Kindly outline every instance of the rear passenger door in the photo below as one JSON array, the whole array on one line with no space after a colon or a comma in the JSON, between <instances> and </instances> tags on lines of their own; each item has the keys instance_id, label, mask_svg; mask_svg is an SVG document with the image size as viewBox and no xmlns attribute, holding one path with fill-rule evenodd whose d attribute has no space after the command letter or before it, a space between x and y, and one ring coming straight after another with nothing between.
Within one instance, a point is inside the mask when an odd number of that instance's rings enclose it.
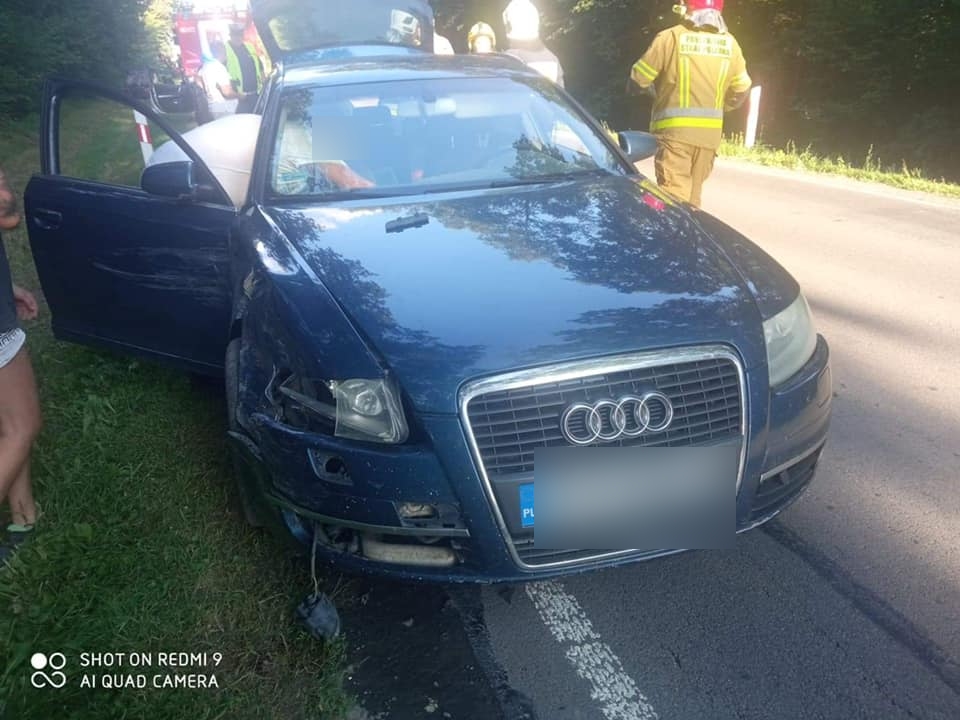
<instances>
[{"instance_id":1,"label":"rear passenger door","mask_svg":"<svg viewBox=\"0 0 960 720\"><path fill-rule=\"evenodd\" d=\"M42 124L41 173L32 178L25 193L25 207L32 250L57 337L84 344L108 347L125 353L161 360L197 372L215 374L221 371L230 315L228 233L237 213L222 188L177 133L193 127L193 115L159 117L113 91L85 83L53 80L46 85ZM208 187L202 199L186 200L150 195L140 187L140 175L152 150L172 141L194 160L194 177Z\"/></svg>"}]
</instances>

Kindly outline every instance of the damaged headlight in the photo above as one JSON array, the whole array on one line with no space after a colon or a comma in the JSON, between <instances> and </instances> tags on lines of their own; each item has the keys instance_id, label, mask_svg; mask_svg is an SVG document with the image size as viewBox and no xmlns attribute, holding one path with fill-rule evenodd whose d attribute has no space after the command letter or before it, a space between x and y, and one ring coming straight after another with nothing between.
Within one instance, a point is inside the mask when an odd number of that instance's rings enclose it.
<instances>
[{"instance_id":1,"label":"damaged headlight","mask_svg":"<svg viewBox=\"0 0 960 720\"><path fill-rule=\"evenodd\" d=\"M361 440L376 440L380 442L395 444L404 442L409 434L398 390L393 383L386 380L369 380L356 379L330 383L330 389L336 399L336 436Z\"/></svg>"},{"instance_id":2,"label":"damaged headlight","mask_svg":"<svg viewBox=\"0 0 960 720\"><path fill-rule=\"evenodd\" d=\"M321 383L305 381L291 375L278 386L279 393L294 402L300 410L333 427L335 436L348 439L394 444L404 443L409 436L409 430L403 410L398 386L390 379L354 379Z\"/></svg>"},{"instance_id":3,"label":"damaged headlight","mask_svg":"<svg viewBox=\"0 0 960 720\"><path fill-rule=\"evenodd\" d=\"M764 330L767 350L770 385L775 387L784 383L802 368L812 358L817 346L817 338L808 304L802 292L790 306L764 323Z\"/></svg>"}]
</instances>

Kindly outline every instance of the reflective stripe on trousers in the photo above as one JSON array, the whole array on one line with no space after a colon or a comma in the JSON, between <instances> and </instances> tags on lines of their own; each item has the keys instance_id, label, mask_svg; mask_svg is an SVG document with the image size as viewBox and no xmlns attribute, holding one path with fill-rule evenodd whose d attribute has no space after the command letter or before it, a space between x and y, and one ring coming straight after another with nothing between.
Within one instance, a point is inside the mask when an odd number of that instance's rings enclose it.
<instances>
[{"instance_id":1,"label":"reflective stripe on trousers","mask_svg":"<svg viewBox=\"0 0 960 720\"><path fill-rule=\"evenodd\" d=\"M654 115L651 124L651 131L682 127L716 129L722 129L723 123L723 110L716 108L669 108Z\"/></svg>"}]
</instances>

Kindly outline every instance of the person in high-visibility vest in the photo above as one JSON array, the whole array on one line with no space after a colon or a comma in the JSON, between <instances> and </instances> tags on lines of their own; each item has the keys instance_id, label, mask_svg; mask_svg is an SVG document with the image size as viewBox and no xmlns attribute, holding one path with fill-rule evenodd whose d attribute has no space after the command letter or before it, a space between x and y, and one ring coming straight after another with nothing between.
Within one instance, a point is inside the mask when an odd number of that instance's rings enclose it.
<instances>
[{"instance_id":1,"label":"person in high-visibility vest","mask_svg":"<svg viewBox=\"0 0 960 720\"><path fill-rule=\"evenodd\" d=\"M658 34L647 51L633 66L628 89L635 85L655 94L650 128L659 143L655 163L658 184L666 190L697 207L701 205L703 184L711 173L722 136L724 112L738 108L746 99L752 84L741 47L734 36L729 32L722 16L724 0L686 0L686 4L673 8L683 18L679 24Z\"/></svg>"},{"instance_id":2,"label":"person in high-visibility vest","mask_svg":"<svg viewBox=\"0 0 960 720\"><path fill-rule=\"evenodd\" d=\"M248 113L253 111L264 85L265 73L264 65L253 43L244 40L245 28L241 25L233 25L230 29L230 40L226 45L226 64L233 86L240 98L237 109L237 113Z\"/></svg>"},{"instance_id":3,"label":"person in high-visibility vest","mask_svg":"<svg viewBox=\"0 0 960 720\"><path fill-rule=\"evenodd\" d=\"M205 106L200 108L202 117L208 121L236 113L241 96L234 86L226 66L227 54L226 45L218 39L210 43L210 55L204 54L203 63L197 75L197 79L204 91L205 99Z\"/></svg>"}]
</instances>

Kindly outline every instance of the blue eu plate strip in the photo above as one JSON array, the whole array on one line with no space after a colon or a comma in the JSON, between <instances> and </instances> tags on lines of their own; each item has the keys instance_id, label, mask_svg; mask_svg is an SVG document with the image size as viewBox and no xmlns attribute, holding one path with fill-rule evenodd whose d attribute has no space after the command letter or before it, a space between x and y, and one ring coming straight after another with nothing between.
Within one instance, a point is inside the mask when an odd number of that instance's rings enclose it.
<instances>
[{"instance_id":1,"label":"blue eu plate strip","mask_svg":"<svg viewBox=\"0 0 960 720\"><path fill-rule=\"evenodd\" d=\"M534 484L523 485L519 487L521 518L523 528L529 528L534 526Z\"/></svg>"}]
</instances>

